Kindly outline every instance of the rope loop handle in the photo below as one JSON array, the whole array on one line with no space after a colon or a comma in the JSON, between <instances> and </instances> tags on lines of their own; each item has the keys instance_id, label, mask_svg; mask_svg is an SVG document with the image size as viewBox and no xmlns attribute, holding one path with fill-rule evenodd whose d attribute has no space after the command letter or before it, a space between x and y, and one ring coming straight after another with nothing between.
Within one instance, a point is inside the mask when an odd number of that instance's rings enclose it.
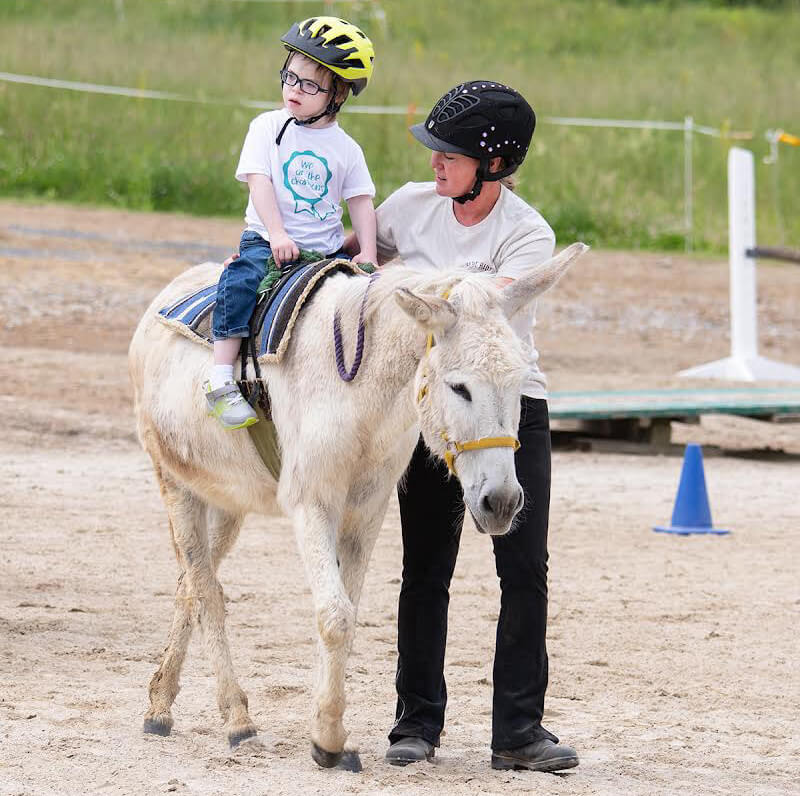
<instances>
[{"instance_id":1,"label":"rope loop handle","mask_svg":"<svg viewBox=\"0 0 800 796\"><path fill-rule=\"evenodd\" d=\"M371 274L360 306L355 356L352 367L348 371L345 367L340 315L337 309L334 314L333 324L334 346L335 356L338 374L343 381L348 382L352 381L358 373L363 355L365 328L364 318L368 294L371 287L379 272L375 271Z\"/></svg>"}]
</instances>

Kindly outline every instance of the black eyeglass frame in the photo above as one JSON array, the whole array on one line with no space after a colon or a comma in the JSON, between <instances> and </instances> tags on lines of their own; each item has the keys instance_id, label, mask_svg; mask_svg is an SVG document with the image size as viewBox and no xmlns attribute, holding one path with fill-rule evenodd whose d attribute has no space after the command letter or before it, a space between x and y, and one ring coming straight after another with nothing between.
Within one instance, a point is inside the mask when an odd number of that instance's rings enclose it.
<instances>
[{"instance_id":1,"label":"black eyeglass frame","mask_svg":"<svg viewBox=\"0 0 800 796\"><path fill-rule=\"evenodd\" d=\"M284 68L279 71L282 85L285 84L291 86L299 85L302 92L312 96L318 93L330 93L330 89L325 89L313 80L301 78L290 70ZM313 87L313 91L308 89Z\"/></svg>"}]
</instances>

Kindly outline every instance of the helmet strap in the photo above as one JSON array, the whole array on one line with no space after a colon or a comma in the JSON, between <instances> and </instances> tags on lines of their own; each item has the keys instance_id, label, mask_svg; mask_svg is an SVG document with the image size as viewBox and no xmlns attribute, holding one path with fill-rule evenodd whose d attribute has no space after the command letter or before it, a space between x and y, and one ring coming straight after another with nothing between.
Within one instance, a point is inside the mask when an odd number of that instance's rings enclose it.
<instances>
[{"instance_id":1,"label":"helmet strap","mask_svg":"<svg viewBox=\"0 0 800 796\"><path fill-rule=\"evenodd\" d=\"M519 164L513 164L499 171L489 173L483 177L485 181L498 181L516 172Z\"/></svg>"},{"instance_id":2,"label":"helmet strap","mask_svg":"<svg viewBox=\"0 0 800 796\"><path fill-rule=\"evenodd\" d=\"M453 201L462 204L477 198L481 191L484 180L489 179L489 162L487 158L481 158L476 173L476 178L472 188L469 192L458 197L454 197Z\"/></svg>"},{"instance_id":3,"label":"helmet strap","mask_svg":"<svg viewBox=\"0 0 800 796\"><path fill-rule=\"evenodd\" d=\"M517 170L519 164L513 164L499 171L493 172L489 171L489 158L481 158L476 173L476 180L470 192L458 197L454 197L454 200L460 204L476 199L480 193L484 182L491 182L500 180L505 177L510 175Z\"/></svg>"}]
</instances>

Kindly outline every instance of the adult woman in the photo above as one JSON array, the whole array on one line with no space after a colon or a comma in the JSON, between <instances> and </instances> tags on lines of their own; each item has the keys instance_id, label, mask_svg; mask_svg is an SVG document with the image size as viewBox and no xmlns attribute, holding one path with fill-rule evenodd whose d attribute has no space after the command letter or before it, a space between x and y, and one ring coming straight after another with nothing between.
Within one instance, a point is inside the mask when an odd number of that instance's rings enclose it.
<instances>
[{"instance_id":1,"label":"adult woman","mask_svg":"<svg viewBox=\"0 0 800 796\"><path fill-rule=\"evenodd\" d=\"M533 110L519 93L500 83L483 80L458 84L440 99L425 122L410 128L413 135L432 152L433 183L407 183L378 207L378 253L382 263L397 256L408 266L425 269L458 266L495 273L500 284L508 283L527 266L551 258L556 238L542 216L499 181L510 176L524 160L536 125ZM527 499L516 528L509 536L492 538L501 591L494 669L492 767L555 771L578 765L577 754L540 725L549 671L545 640L547 608L547 535L550 485L550 441L545 378L539 370L532 335L534 308L511 319L516 332L531 347L530 373L523 390L516 470ZM445 465L433 461L420 440L399 493L404 548L403 579L399 603L396 722L390 734L387 761L398 766L433 757L444 722L446 689L443 671L450 583L457 555L463 518L462 492L456 479L449 479Z\"/></svg>"}]
</instances>

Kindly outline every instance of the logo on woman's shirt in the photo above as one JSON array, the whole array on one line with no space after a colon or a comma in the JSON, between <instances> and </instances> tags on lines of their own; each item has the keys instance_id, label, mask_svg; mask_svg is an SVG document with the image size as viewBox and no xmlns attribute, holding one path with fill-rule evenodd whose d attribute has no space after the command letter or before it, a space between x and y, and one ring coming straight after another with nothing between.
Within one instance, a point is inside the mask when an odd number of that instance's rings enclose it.
<instances>
[{"instance_id":1,"label":"logo on woman's shirt","mask_svg":"<svg viewBox=\"0 0 800 796\"><path fill-rule=\"evenodd\" d=\"M463 268L473 271L482 271L495 273L497 269L491 264L480 261L468 261L462 264Z\"/></svg>"},{"instance_id":2,"label":"logo on woman's shirt","mask_svg":"<svg viewBox=\"0 0 800 796\"><path fill-rule=\"evenodd\" d=\"M284 184L295 200L294 213L307 212L321 221L335 212L335 208L330 201L323 198L328 194L328 185L332 177L327 160L311 151L307 150L302 152L293 152L283 166Z\"/></svg>"}]
</instances>

